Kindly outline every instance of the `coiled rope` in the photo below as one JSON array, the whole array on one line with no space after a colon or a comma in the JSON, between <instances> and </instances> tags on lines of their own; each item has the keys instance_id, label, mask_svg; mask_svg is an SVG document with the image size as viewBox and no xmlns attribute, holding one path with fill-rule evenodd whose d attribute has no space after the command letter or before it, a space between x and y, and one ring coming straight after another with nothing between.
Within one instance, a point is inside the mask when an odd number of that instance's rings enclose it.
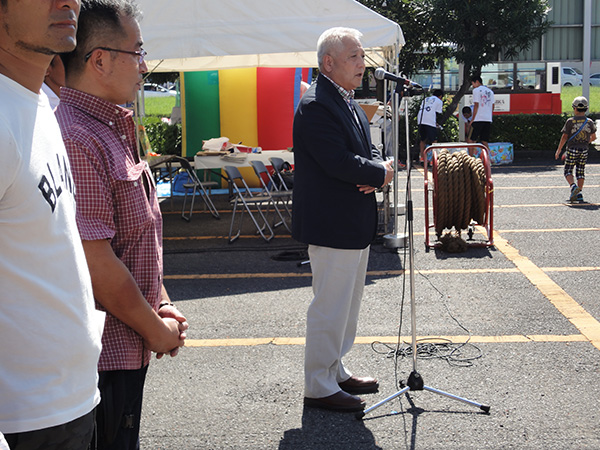
<instances>
[{"instance_id":1,"label":"coiled rope","mask_svg":"<svg viewBox=\"0 0 600 450\"><path fill-rule=\"evenodd\" d=\"M435 219L435 229L439 240L444 229L454 229L458 232L467 229L472 220L480 224L484 222L485 206L485 194L486 178L484 165L481 159L470 156L464 151L451 153L446 149L442 149L439 153L437 159L437 183L435 187L437 195L437 213Z\"/></svg>"}]
</instances>

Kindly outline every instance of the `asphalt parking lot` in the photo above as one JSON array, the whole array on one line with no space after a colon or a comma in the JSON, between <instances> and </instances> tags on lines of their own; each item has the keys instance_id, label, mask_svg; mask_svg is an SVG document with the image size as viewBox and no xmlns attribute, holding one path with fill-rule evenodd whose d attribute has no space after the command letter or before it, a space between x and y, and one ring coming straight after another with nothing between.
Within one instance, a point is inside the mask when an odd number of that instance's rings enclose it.
<instances>
[{"instance_id":1,"label":"asphalt parking lot","mask_svg":"<svg viewBox=\"0 0 600 450\"><path fill-rule=\"evenodd\" d=\"M425 251L423 175L421 171L413 171L415 266L416 332L424 352L415 360L426 385L491 407L489 415L476 407L426 391L409 391L357 420L354 415L303 408L303 344L306 308L311 300L310 266L297 264L304 248L278 227L275 239L267 244L247 228L238 242L227 244L230 216L226 201L217 202L223 218L218 221L198 210L189 224L179 218L180 200L164 202L165 284L171 296L190 323L187 345L177 357L152 361L146 386L141 432L142 449L600 449L600 419L598 409L600 394L600 274L599 253L600 163L588 162L584 194L587 204L567 206L568 189L559 164L540 159L493 167L494 195L494 246L453 254L437 250ZM369 407L399 390L414 368L412 356L395 356L410 343L411 331L406 253L402 250L394 252L375 242L372 247L357 340L346 361L355 374L378 377L380 392L364 396ZM434 338L445 345L426 346Z\"/></svg>"}]
</instances>

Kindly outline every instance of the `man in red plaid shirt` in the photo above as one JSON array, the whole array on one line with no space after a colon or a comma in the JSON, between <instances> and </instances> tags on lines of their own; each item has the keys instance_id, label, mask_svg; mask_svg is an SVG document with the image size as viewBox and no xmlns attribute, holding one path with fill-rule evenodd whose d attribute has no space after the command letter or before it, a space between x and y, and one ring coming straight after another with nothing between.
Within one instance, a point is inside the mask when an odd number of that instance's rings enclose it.
<instances>
[{"instance_id":1,"label":"man in red plaid shirt","mask_svg":"<svg viewBox=\"0 0 600 450\"><path fill-rule=\"evenodd\" d=\"M162 234L162 220L157 197L148 166L139 156L132 112L117 105L132 101L143 82L142 76L147 70L136 6L128 0L90 0L82 4L75 51L64 56L68 87L61 90L61 101L56 113L70 159L76 188L77 222L91 274L94 294L98 307L107 311L99 368L102 399L97 411L98 449L136 449L139 445L139 429L144 381L152 350L159 357L168 352L174 357L185 340L186 319L171 303L163 285Z\"/></svg>"}]
</instances>

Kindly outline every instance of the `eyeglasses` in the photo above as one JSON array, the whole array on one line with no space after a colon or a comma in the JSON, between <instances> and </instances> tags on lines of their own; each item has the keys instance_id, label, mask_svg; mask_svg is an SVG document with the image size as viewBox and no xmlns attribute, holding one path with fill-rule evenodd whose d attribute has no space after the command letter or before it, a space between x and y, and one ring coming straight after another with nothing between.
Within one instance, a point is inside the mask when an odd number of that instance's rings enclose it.
<instances>
[{"instance_id":1,"label":"eyeglasses","mask_svg":"<svg viewBox=\"0 0 600 450\"><path fill-rule=\"evenodd\" d=\"M107 47L96 47L86 54L84 58L84 62L88 61L94 51L99 49L107 51L117 52L127 54L133 55L138 57L138 64L141 65L144 61L145 56L148 55L146 51L142 49L139 51L129 51L118 49L111 48Z\"/></svg>"}]
</instances>

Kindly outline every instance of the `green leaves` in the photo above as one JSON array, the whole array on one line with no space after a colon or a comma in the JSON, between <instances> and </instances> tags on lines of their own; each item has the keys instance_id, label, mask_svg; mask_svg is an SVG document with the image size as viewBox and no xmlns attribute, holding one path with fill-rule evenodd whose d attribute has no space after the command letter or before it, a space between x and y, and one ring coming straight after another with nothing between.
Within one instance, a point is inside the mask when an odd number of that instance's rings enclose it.
<instances>
[{"instance_id":1,"label":"green leaves","mask_svg":"<svg viewBox=\"0 0 600 450\"><path fill-rule=\"evenodd\" d=\"M181 155L182 147L182 135L181 124L175 124L171 125L156 118L146 117L143 122L151 145L152 151L165 155L170 154Z\"/></svg>"},{"instance_id":2,"label":"green leaves","mask_svg":"<svg viewBox=\"0 0 600 450\"><path fill-rule=\"evenodd\" d=\"M549 7L547 0L375 0L359 0L366 6L396 22L402 27L406 43L399 56L400 62L400 70L409 76L421 70L435 68L443 58L454 57L458 62L477 68L493 62L513 58L522 51L530 48L533 43L545 33L550 24L547 18Z\"/></svg>"},{"instance_id":3,"label":"green leaves","mask_svg":"<svg viewBox=\"0 0 600 450\"><path fill-rule=\"evenodd\" d=\"M468 89L471 72L479 72L483 66L491 63L514 58L521 52L530 48L546 31L550 24L547 17L549 6L547 0L358 0L363 4L401 25L406 42L399 55L399 70L409 77L422 70L431 70L437 68L445 59L453 57L459 63L463 63L465 68L464 81L453 101L444 113L444 118L448 119L455 109L460 99Z\"/></svg>"}]
</instances>

